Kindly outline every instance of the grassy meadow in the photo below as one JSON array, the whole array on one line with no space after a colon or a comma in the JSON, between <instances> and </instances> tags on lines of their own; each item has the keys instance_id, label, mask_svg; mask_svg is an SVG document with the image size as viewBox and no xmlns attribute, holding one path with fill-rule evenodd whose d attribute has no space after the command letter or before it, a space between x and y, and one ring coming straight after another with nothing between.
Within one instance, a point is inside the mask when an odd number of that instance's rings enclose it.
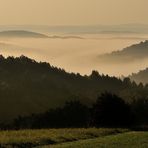
<instances>
[{"instance_id":1,"label":"grassy meadow","mask_svg":"<svg viewBox=\"0 0 148 148\"><path fill-rule=\"evenodd\" d=\"M11 147L20 148L45 147L70 147L73 145L77 147L77 145L81 144L81 141L84 145L84 142L88 142L90 144L87 146L91 145L91 138L92 140L96 140L99 138L105 137L111 135L115 135L121 133L129 132L129 130L127 129L115 129L99 128L101 129L93 128L86 129L82 128L78 129L52 129L32 130L28 130L8 131L0 131L0 147Z\"/></svg>"},{"instance_id":2,"label":"grassy meadow","mask_svg":"<svg viewBox=\"0 0 148 148\"><path fill-rule=\"evenodd\" d=\"M134 131L132 132L122 133L114 135L110 135L96 138L92 139L84 140L79 140L81 141L67 143L61 144L54 146L50 147L53 148L147 148L148 146L148 132L134 132ZM48 146L47 146L43 148L48 148Z\"/></svg>"},{"instance_id":3,"label":"grassy meadow","mask_svg":"<svg viewBox=\"0 0 148 148\"><path fill-rule=\"evenodd\" d=\"M148 146L148 132L136 131L132 131L128 129L114 128L87 128L89 129L81 128L73 129L49 129L33 130L29 130L7 131L0 131L0 147L5 148L120 148L147 148Z\"/></svg>"}]
</instances>

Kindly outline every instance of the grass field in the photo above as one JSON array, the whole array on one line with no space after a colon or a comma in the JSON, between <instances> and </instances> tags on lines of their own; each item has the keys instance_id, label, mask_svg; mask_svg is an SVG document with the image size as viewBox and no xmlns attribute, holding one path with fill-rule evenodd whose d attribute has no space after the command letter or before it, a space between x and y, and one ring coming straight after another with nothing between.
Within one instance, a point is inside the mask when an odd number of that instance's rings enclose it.
<instances>
[{"instance_id":1,"label":"grass field","mask_svg":"<svg viewBox=\"0 0 148 148\"><path fill-rule=\"evenodd\" d=\"M38 146L53 145L62 143L78 141L79 140L92 139L98 137L106 136L109 135L113 135L118 133L122 133L128 131L127 129L98 129L94 128L84 129L80 128L82 129L54 129L36 130L29 130L11 131L1 131L0 134L0 141L1 147L6 147L10 146L15 147L33 147Z\"/></svg>"},{"instance_id":2,"label":"grass field","mask_svg":"<svg viewBox=\"0 0 148 148\"><path fill-rule=\"evenodd\" d=\"M96 148L100 147L105 148L129 148L147 148L148 146L148 132L137 132L131 131L127 129L115 129L99 128L101 129L92 128L86 129L82 128L80 129L55 129L35 130L31 130L9 131L0 131L0 147L5 148L34 148L32 147L41 148L80 148Z\"/></svg>"},{"instance_id":3,"label":"grass field","mask_svg":"<svg viewBox=\"0 0 148 148\"><path fill-rule=\"evenodd\" d=\"M53 148L148 148L148 132L127 132L129 133L124 133L115 135L111 135L103 137L97 138L86 140L82 140L75 142L66 143L57 145L55 146L50 147ZM43 148L47 148L49 147L45 147Z\"/></svg>"}]
</instances>

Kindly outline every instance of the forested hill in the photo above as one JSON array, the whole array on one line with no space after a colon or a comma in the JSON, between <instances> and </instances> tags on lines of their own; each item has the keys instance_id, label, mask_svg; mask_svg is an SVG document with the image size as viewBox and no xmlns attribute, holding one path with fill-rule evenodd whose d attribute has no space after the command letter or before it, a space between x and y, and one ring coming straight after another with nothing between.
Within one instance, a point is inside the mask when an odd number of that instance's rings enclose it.
<instances>
[{"instance_id":1,"label":"forested hill","mask_svg":"<svg viewBox=\"0 0 148 148\"><path fill-rule=\"evenodd\" d=\"M146 59L148 59L148 40L146 40L146 41L138 43L139 44L135 44L131 46L125 48L121 50L115 51L111 53L102 55L99 56L100 63L101 61L103 62L118 63L126 63L124 62L128 63L126 62L140 61Z\"/></svg>"},{"instance_id":2,"label":"forested hill","mask_svg":"<svg viewBox=\"0 0 148 148\"><path fill-rule=\"evenodd\" d=\"M124 97L127 101L135 96L147 95L148 93L147 88L142 85L137 86L134 82L130 82L129 78L125 78L123 82L122 80L112 77L101 75L96 71L93 71L90 76L81 76L80 74L68 73L61 69L54 67L47 63L43 62L39 63L35 61L24 56L18 57L17 58L11 57L5 58L2 56L0 56L0 120L5 119L10 119L19 115L24 116L22 115L27 115L33 113L43 112L51 108L57 107L63 105L66 100L79 99L83 103L90 105L95 101L99 93L105 91L112 92Z\"/></svg>"},{"instance_id":3,"label":"forested hill","mask_svg":"<svg viewBox=\"0 0 148 148\"><path fill-rule=\"evenodd\" d=\"M21 30L7 30L9 31L4 31L0 32L0 37L13 38L18 38L16 37L20 38L22 37L25 38L47 38L49 37L43 34L29 31Z\"/></svg>"},{"instance_id":4,"label":"forested hill","mask_svg":"<svg viewBox=\"0 0 148 148\"><path fill-rule=\"evenodd\" d=\"M142 70L137 73L134 73L130 76L129 76L131 80L133 80L138 83L142 82L144 84L148 84L148 68L145 68L147 69Z\"/></svg>"}]
</instances>

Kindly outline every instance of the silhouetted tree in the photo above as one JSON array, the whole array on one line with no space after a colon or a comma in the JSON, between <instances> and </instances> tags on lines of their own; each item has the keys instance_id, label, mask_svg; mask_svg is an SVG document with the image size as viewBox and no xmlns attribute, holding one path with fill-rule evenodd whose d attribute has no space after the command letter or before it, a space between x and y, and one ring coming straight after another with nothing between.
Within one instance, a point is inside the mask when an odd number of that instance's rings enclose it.
<instances>
[{"instance_id":1,"label":"silhouetted tree","mask_svg":"<svg viewBox=\"0 0 148 148\"><path fill-rule=\"evenodd\" d=\"M100 98L99 96L96 102L93 106L92 111L92 121L95 126L115 126L113 127L120 126L126 126L130 124L130 120L131 114L129 106L119 97L117 96L106 92L106 93L101 94Z\"/></svg>"},{"instance_id":2,"label":"silhouetted tree","mask_svg":"<svg viewBox=\"0 0 148 148\"><path fill-rule=\"evenodd\" d=\"M148 98L140 98L138 99L133 101L131 105L132 111L133 113L135 118L135 122L134 123L138 125L147 125L148 123Z\"/></svg>"},{"instance_id":3,"label":"silhouetted tree","mask_svg":"<svg viewBox=\"0 0 148 148\"><path fill-rule=\"evenodd\" d=\"M138 87L141 89L145 88L144 87L143 83L139 83Z\"/></svg>"},{"instance_id":4,"label":"silhouetted tree","mask_svg":"<svg viewBox=\"0 0 148 148\"><path fill-rule=\"evenodd\" d=\"M79 101L69 101L71 102L66 102L66 103L62 111L62 113L63 119L65 123L65 127L82 127L87 126L89 118L90 118L89 111L88 106L87 108L84 104L83 106Z\"/></svg>"},{"instance_id":5,"label":"silhouetted tree","mask_svg":"<svg viewBox=\"0 0 148 148\"><path fill-rule=\"evenodd\" d=\"M127 78L127 77L123 79L123 83L126 84L124 85L128 87L131 86L131 82L130 78Z\"/></svg>"},{"instance_id":6,"label":"silhouetted tree","mask_svg":"<svg viewBox=\"0 0 148 148\"><path fill-rule=\"evenodd\" d=\"M95 79L94 80L99 78L100 76L99 72L94 70L93 70L90 76L91 79Z\"/></svg>"}]
</instances>

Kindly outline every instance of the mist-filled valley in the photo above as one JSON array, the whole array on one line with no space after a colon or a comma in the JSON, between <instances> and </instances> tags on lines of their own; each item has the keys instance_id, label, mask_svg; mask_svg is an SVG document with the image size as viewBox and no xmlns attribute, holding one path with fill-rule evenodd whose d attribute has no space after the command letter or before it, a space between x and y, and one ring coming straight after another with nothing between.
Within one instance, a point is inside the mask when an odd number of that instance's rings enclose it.
<instances>
[{"instance_id":1,"label":"mist-filled valley","mask_svg":"<svg viewBox=\"0 0 148 148\"><path fill-rule=\"evenodd\" d=\"M132 107L136 107L139 102L135 102L135 100L146 101L148 86L147 74L148 52L148 33L141 30L139 32L135 32L129 27L117 28L111 27L102 29L102 27L96 28L94 26L88 27L83 26L79 27L49 27L45 26L41 27L27 28L11 27L0 28L0 49L1 53L0 60L0 93L0 106L1 110L0 115L0 127L5 128L12 127L18 128L19 124L25 128L32 128L48 124L47 127L59 127L68 126L69 118L67 122L59 123L64 120L65 116L58 114L59 110L62 114L67 115L67 101L72 101L77 100L80 102L72 102L68 105L74 105L74 110L79 106L83 108L82 104L86 110L90 113L89 107L92 107L98 95L102 95L103 98L110 98L122 100L123 99L123 106L129 103L133 115L137 115ZM50 122L44 122L51 116L53 122L53 126ZM126 120L131 124L132 117L126 116ZM13 121L11 125L2 124L2 120L9 123ZM58 120L59 116L61 116L60 122L54 122ZM145 119L141 119L140 123L145 122ZM102 94L102 93L108 91L110 94L106 93ZM110 93L118 95L116 97ZM9 110L5 109L9 106ZM126 106L124 109L127 111ZM142 117L145 118L146 114ZM143 107L146 104L142 104ZM138 121L140 119L138 115ZM72 122L74 126L76 125Z\"/></svg>"},{"instance_id":2,"label":"mist-filled valley","mask_svg":"<svg viewBox=\"0 0 148 148\"><path fill-rule=\"evenodd\" d=\"M110 0L61 0L0 0L0 85L0 148L94 148L98 148L102 147L109 148L144 148L148 147L148 15L148 0Z\"/></svg>"},{"instance_id":3,"label":"mist-filled valley","mask_svg":"<svg viewBox=\"0 0 148 148\"><path fill-rule=\"evenodd\" d=\"M147 62L148 62L147 58L140 58L140 61L138 58L130 61L122 60L122 61L108 62L108 59L103 60L103 62L99 60L100 55L105 54L111 53L115 51L119 51L134 44L138 44L142 41L148 40L148 34L140 33L136 33L124 31L100 31L99 33L89 32L75 32L71 33L68 29L66 30L59 30L56 32L49 30L49 31L37 28L35 31L30 29L33 36L32 37L30 33L28 37L22 35L26 31L28 34L29 27L28 30L26 30L21 33L16 35L11 32L11 35L7 33L0 33L0 53L5 56L17 56L24 55L34 59L38 61L44 61L48 62L52 65L62 68L69 72L81 73L82 75L86 74L90 74L93 69L97 70L101 73L118 76L122 75L127 76L134 72L135 73L147 67ZM34 36L38 33L41 33L38 35L46 35L44 36ZM81 30L83 31L83 27ZM10 31L9 30L4 31Z\"/></svg>"}]
</instances>

